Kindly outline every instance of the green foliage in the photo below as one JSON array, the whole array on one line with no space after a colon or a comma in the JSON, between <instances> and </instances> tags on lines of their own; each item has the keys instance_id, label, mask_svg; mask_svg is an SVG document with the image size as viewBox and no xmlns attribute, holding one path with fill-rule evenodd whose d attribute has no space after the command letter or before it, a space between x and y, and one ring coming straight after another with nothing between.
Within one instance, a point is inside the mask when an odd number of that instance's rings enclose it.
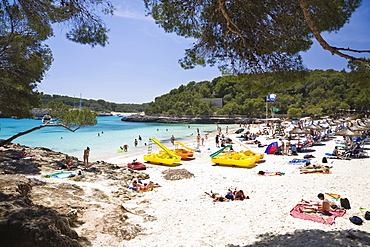
<instances>
[{"instance_id":1,"label":"green foliage","mask_svg":"<svg viewBox=\"0 0 370 247\"><path fill-rule=\"evenodd\" d=\"M69 111L71 107L61 102L57 102L51 101L49 102L48 103L48 108L50 109L49 114L52 116L58 117L56 116L61 116L65 113Z\"/></svg>"},{"instance_id":2,"label":"green foliage","mask_svg":"<svg viewBox=\"0 0 370 247\"><path fill-rule=\"evenodd\" d=\"M0 140L0 147L11 142L17 138L35 131L43 128L52 127L63 127L69 131L74 132L79 129L88 126L92 126L97 124L97 120L96 118L97 114L93 112L86 108L75 110L69 110L69 107L59 102L57 103L52 103L50 104L52 116L52 120L45 123L41 125L19 133L14 135L9 138L5 140Z\"/></svg>"},{"instance_id":3,"label":"green foliage","mask_svg":"<svg viewBox=\"0 0 370 247\"><path fill-rule=\"evenodd\" d=\"M361 75L369 73L367 68L358 68L350 72L329 70L325 71L321 70L307 71L302 74L294 72L284 73L286 76L286 81L282 82L282 73L266 73L258 75L252 74L245 74L237 76L228 76L218 77L209 82L191 82L176 89L171 90L169 94L166 94L156 98L154 102L150 103L145 110L146 113L156 113L210 115L216 114L229 115L247 115L251 117L258 117L265 114L266 110L266 97L267 93L273 93L277 94L277 100L268 104L269 110L275 108L279 109L279 114L286 114L293 117L298 117L304 114L306 115L317 116L340 113L349 109L355 109L359 111L369 110L370 100L368 96L370 93L370 89L363 86L363 81L365 78ZM218 108L200 100L205 99L222 98L224 104L223 108ZM263 86L269 84L269 88Z\"/></svg>"},{"instance_id":4,"label":"green foliage","mask_svg":"<svg viewBox=\"0 0 370 247\"><path fill-rule=\"evenodd\" d=\"M5 8L3 4L0 4L0 101L0 111L6 115L11 116L16 116L20 118L26 117L30 117L30 110L39 105L39 94L35 91L38 82L42 80L46 70L50 68L52 57L50 49L45 45L42 44L42 40L47 36L50 31L47 27L34 28L32 23L27 23L24 12L16 5L11 5Z\"/></svg>"},{"instance_id":5,"label":"green foliage","mask_svg":"<svg viewBox=\"0 0 370 247\"><path fill-rule=\"evenodd\" d=\"M60 117L60 123L64 124L70 128L82 128L86 126L93 126L97 124L97 120L96 118L97 114L92 112L88 109L84 108L80 110L71 110L63 113Z\"/></svg>"},{"instance_id":6,"label":"green foliage","mask_svg":"<svg viewBox=\"0 0 370 247\"><path fill-rule=\"evenodd\" d=\"M121 104L109 102L102 100L93 100L81 99L81 106L89 109L96 112L109 112L113 111L118 112L142 112L149 103L137 104ZM57 104L66 105L71 108L75 108L79 107L80 102L80 98L68 97L70 96L53 95L43 94L41 97L41 108L54 108L59 109L62 107L55 107L52 105Z\"/></svg>"},{"instance_id":7,"label":"green foliage","mask_svg":"<svg viewBox=\"0 0 370 247\"><path fill-rule=\"evenodd\" d=\"M39 105L39 96L36 90L37 84L41 82L46 72L50 67L53 60L51 50L43 42L53 35L53 28L57 26L56 23L61 24L65 24L68 34L68 38L73 41L94 46L99 45L104 46L107 42L107 30L102 21L96 13L100 11L104 14L112 14L113 7L108 0L76 0L72 1L68 0L45 1L35 0L23 0L21 1L0 1L0 8L0 111L6 115L20 117L18 118L30 117L30 110Z\"/></svg>"},{"instance_id":8,"label":"green foliage","mask_svg":"<svg viewBox=\"0 0 370 247\"><path fill-rule=\"evenodd\" d=\"M293 108L289 108L287 114L288 116L293 117L301 117L302 113L302 109L298 108L297 108L291 107Z\"/></svg>"},{"instance_id":9,"label":"green foliage","mask_svg":"<svg viewBox=\"0 0 370 247\"><path fill-rule=\"evenodd\" d=\"M202 1L186 0L182 1L174 0L144 0L147 9L159 25L167 32L173 32L180 36L196 38L192 48L186 50L184 58L179 61L184 69L194 68L197 64L203 66L207 64L212 66L217 63L221 71L233 74L237 72L257 72L302 70L303 68L299 52L308 50L312 44L313 33L309 28L300 1L308 4L309 12L312 16L313 22L318 32L330 31L338 31L349 19L354 11L360 6L361 0L324 1L320 0L305 1L289 0L270 0L262 1L258 0L238 1Z\"/></svg>"},{"instance_id":10,"label":"green foliage","mask_svg":"<svg viewBox=\"0 0 370 247\"><path fill-rule=\"evenodd\" d=\"M100 45L104 47L107 42L108 42L108 38L107 34L108 30L103 25L99 24L92 26L88 26L90 25L83 24L82 26L77 29L72 30L66 34L66 37L70 40L78 43L85 44L89 44L93 47L99 44Z\"/></svg>"}]
</instances>

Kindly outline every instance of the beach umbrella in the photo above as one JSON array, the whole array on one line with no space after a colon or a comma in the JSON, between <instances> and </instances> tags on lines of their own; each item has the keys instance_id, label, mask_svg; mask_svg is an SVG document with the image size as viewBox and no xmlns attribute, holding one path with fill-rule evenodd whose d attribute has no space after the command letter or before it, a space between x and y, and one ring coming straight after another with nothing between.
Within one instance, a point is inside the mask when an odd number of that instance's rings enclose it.
<instances>
[{"instance_id":1,"label":"beach umbrella","mask_svg":"<svg viewBox=\"0 0 370 247\"><path fill-rule=\"evenodd\" d=\"M289 134L297 134L298 136L298 146L300 142L300 136L298 135L305 134L309 134L310 132L310 130L308 129L294 128L293 130L289 131Z\"/></svg>"},{"instance_id":2,"label":"beach umbrella","mask_svg":"<svg viewBox=\"0 0 370 247\"><path fill-rule=\"evenodd\" d=\"M331 126L335 126L339 125L339 122L327 121L325 122Z\"/></svg>"},{"instance_id":3,"label":"beach umbrella","mask_svg":"<svg viewBox=\"0 0 370 247\"><path fill-rule=\"evenodd\" d=\"M369 127L362 126L356 125L354 125L349 128L353 131L363 131L369 129Z\"/></svg>"},{"instance_id":4,"label":"beach umbrella","mask_svg":"<svg viewBox=\"0 0 370 247\"><path fill-rule=\"evenodd\" d=\"M289 134L309 134L310 132L311 131L307 129L295 128L293 130L289 131Z\"/></svg>"},{"instance_id":5,"label":"beach umbrella","mask_svg":"<svg viewBox=\"0 0 370 247\"><path fill-rule=\"evenodd\" d=\"M362 134L358 132L352 131L351 129L347 128L345 129L343 129L335 133L336 136L340 136L355 137L362 136Z\"/></svg>"}]
</instances>

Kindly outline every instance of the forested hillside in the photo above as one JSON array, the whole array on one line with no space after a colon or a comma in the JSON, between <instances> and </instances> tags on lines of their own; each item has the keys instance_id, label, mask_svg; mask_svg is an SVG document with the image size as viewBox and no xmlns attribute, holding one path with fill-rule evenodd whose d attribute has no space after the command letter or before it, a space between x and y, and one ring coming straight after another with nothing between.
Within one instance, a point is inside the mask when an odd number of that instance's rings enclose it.
<instances>
[{"instance_id":1,"label":"forested hillside","mask_svg":"<svg viewBox=\"0 0 370 247\"><path fill-rule=\"evenodd\" d=\"M81 106L97 112L109 112L113 111L118 112L142 112L149 103L137 104L121 104L109 102L102 100L81 99ZM45 94L41 96L41 108L48 108L49 102L61 102L72 107L80 107L80 99L67 96L53 95Z\"/></svg>"},{"instance_id":2,"label":"forested hillside","mask_svg":"<svg viewBox=\"0 0 370 247\"><path fill-rule=\"evenodd\" d=\"M329 70L318 70L303 72L291 72L282 74L274 73L267 73L259 75L245 74L238 76L225 76L216 78L211 81L191 82L176 89L172 89L169 93L156 98L145 110L146 113L181 114L208 115L240 115L258 116L266 114L266 97L269 92L277 95L277 101L268 103L269 115L273 109L277 113L286 114L290 116L313 115L313 116L328 115L355 110L359 113L370 109L369 69L351 64L352 72ZM208 102L201 101L205 98L222 98L224 106L220 108L213 106Z\"/></svg>"}]
</instances>

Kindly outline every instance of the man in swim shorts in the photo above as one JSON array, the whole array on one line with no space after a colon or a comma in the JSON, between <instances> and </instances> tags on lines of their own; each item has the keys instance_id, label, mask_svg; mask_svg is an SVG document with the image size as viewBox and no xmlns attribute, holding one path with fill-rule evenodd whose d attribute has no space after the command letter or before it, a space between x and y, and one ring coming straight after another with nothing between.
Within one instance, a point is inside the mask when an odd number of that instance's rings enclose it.
<instances>
[{"instance_id":1,"label":"man in swim shorts","mask_svg":"<svg viewBox=\"0 0 370 247\"><path fill-rule=\"evenodd\" d=\"M312 212L319 212L325 215L333 215L330 212L331 208L330 206L330 202L329 200L325 198L323 193L319 193L318 196L319 199L322 200L321 206L320 204L318 208L309 207L305 207L300 211L303 212L309 213Z\"/></svg>"}]
</instances>

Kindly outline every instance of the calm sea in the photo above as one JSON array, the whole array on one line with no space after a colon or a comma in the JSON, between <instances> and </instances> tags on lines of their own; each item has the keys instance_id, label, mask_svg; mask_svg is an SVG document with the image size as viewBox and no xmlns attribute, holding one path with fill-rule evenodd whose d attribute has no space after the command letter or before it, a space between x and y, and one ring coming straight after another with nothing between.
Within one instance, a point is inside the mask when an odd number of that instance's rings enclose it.
<instances>
[{"instance_id":1,"label":"calm sea","mask_svg":"<svg viewBox=\"0 0 370 247\"><path fill-rule=\"evenodd\" d=\"M25 135L14 140L13 143L17 143L31 147L45 147L56 151L65 153L76 157L82 160L83 150L88 146L91 150L90 158L92 161L99 160L104 160L121 155L122 157L137 154L146 154L149 148L145 144L149 144L149 138L156 138L165 145L170 146L170 137L174 134L176 141L189 142L195 142L198 128L202 137L207 133L216 132L216 124L173 124L123 122L120 117L98 117L98 124L94 126L90 126L80 129L73 133L61 127L47 127ZM42 124L41 120L27 119L14 119L0 118L0 139L6 139L13 135L27 130ZM125 144L129 144L129 149L127 153L118 153L117 150ZM213 141L215 135L209 135L209 141ZM138 139L138 143L137 147L134 146L134 139ZM153 144L153 151L157 151L157 146ZM224 129L227 125L219 125ZM143 139L139 142L139 134Z\"/></svg>"}]
</instances>

